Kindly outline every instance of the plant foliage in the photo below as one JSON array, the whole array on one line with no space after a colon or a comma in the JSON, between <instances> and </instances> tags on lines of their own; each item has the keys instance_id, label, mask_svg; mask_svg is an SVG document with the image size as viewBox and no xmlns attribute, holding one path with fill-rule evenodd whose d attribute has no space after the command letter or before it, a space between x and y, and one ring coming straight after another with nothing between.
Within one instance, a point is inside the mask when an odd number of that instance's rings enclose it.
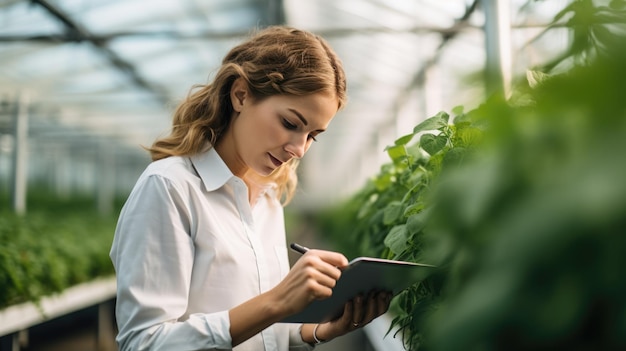
<instances>
[{"instance_id":1,"label":"plant foliage","mask_svg":"<svg viewBox=\"0 0 626 351\"><path fill-rule=\"evenodd\" d=\"M19 303L30 301L37 302L41 297L60 292L69 287L98 277L112 275L113 268L108 255L115 227L115 217L103 218L97 214L92 203L82 200L59 201L48 197L38 196L27 215L20 216L5 208L0 211L0 297L0 308Z\"/></svg>"},{"instance_id":2,"label":"plant foliage","mask_svg":"<svg viewBox=\"0 0 626 351\"><path fill-rule=\"evenodd\" d=\"M561 61L569 60L569 69L552 72L530 72L528 84L518 85L511 99L494 96L472 111L454 108L452 122L443 111L423 122L386 149L391 161L381 167L381 171L345 204L322 216L322 230L340 236L352 235L341 240L361 243L357 254L435 264L439 269L394 300L394 326L398 326L408 349L429 350L603 350L626 349L626 282L620 268L626 266L626 180L626 98L626 46L624 27L613 26L624 23L623 1L613 1L610 7L594 5L591 1L575 1L556 17L555 22L568 16L576 38L585 36L584 46L577 38L571 51Z\"/></svg>"}]
</instances>

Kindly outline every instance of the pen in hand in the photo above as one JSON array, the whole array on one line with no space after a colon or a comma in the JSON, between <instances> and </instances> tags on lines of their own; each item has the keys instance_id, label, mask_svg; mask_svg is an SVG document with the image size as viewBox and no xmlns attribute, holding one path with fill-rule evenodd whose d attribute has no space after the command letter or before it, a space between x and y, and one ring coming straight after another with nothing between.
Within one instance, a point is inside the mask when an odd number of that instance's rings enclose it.
<instances>
[{"instance_id":1,"label":"pen in hand","mask_svg":"<svg viewBox=\"0 0 626 351\"><path fill-rule=\"evenodd\" d=\"M296 243L291 243L290 246L291 249L303 255L308 251L310 250L309 248ZM343 268L336 267L341 270Z\"/></svg>"},{"instance_id":2,"label":"pen in hand","mask_svg":"<svg viewBox=\"0 0 626 351\"><path fill-rule=\"evenodd\" d=\"M309 249L309 248L303 246L296 243L291 243L290 246L290 248L297 252L301 254L305 254Z\"/></svg>"}]
</instances>

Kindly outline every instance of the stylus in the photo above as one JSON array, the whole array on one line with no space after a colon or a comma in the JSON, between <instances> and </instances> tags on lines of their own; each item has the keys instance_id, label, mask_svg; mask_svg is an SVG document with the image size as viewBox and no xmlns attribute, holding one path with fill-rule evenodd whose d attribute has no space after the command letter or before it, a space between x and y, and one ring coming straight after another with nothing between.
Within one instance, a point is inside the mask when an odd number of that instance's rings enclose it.
<instances>
[{"instance_id":1,"label":"stylus","mask_svg":"<svg viewBox=\"0 0 626 351\"><path fill-rule=\"evenodd\" d=\"M306 247L298 244L296 243L291 243L290 246L290 248L297 252L301 254L304 254L310 249Z\"/></svg>"}]
</instances>

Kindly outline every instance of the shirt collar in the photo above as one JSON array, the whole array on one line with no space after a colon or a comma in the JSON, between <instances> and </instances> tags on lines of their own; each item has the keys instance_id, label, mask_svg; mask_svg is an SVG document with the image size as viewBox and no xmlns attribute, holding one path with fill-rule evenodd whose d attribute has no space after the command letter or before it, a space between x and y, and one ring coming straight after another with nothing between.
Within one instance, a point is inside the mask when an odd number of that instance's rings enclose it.
<instances>
[{"instance_id":1,"label":"shirt collar","mask_svg":"<svg viewBox=\"0 0 626 351\"><path fill-rule=\"evenodd\" d=\"M216 151L214 147L210 147L208 151L202 152L191 156L190 159L203 182L207 191L213 191L223 186L231 178L235 176L233 174Z\"/></svg>"},{"instance_id":2,"label":"shirt collar","mask_svg":"<svg viewBox=\"0 0 626 351\"><path fill-rule=\"evenodd\" d=\"M190 156L191 162L202 180L207 191L213 191L218 189L228 182L231 178L236 177L231 171L216 151L214 147L209 147L209 150ZM263 186L260 195L268 195L271 197L277 197L277 183L268 183Z\"/></svg>"}]
</instances>

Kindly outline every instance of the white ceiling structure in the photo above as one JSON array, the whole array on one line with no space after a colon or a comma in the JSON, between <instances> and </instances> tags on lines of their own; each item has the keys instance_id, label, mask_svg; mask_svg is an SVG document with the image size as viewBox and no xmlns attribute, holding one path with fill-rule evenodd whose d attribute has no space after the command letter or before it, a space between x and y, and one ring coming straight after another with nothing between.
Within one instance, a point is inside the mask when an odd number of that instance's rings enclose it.
<instances>
[{"instance_id":1,"label":"white ceiling structure","mask_svg":"<svg viewBox=\"0 0 626 351\"><path fill-rule=\"evenodd\" d=\"M68 181L93 185L103 162L114 169L116 188L125 192L149 161L141 145L147 145L168 130L173 107L196 83L206 83L226 52L254 28L277 23L284 23L316 32L326 38L342 58L348 76L349 104L333 121L330 128L309 151L301 166L301 189L296 202L303 206L330 203L362 186L367 178L375 174L386 159L383 149L401 135L410 132L415 124L442 109L449 110L460 103L472 108L484 98L481 81L466 79L481 71L485 64L484 11L476 0L88 0L0 0L0 177L7 177L12 149L11 117L16 105L25 108L29 119L29 173L31 178L46 177L58 185ZM567 43L567 33L556 31L539 36L555 14L568 3L564 0L540 1L510 0L501 2L510 7L512 68L517 74L552 55Z\"/></svg>"}]
</instances>

